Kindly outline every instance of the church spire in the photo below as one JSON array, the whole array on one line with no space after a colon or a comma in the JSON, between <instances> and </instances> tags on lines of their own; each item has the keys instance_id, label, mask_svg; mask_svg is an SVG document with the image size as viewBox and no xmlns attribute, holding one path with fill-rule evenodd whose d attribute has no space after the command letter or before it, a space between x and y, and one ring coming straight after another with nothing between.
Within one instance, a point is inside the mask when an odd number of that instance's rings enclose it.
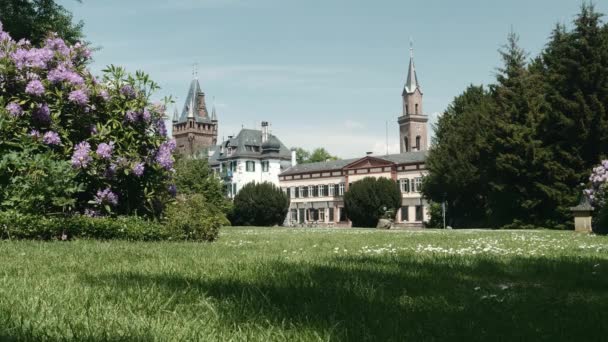
<instances>
[{"instance_id":1,"label":"church spire","mask_svg":"<svg viewBox=\"0 0 608 342\"><path fill-rule=\"evenodd\" d=\"M216 109L215 104L215 97L213 97L212 113L211 120L213 121L217 121Z\"/></svg>"},{"instance_id":2,"label":"church spire","mask_svg":"<svg viewBox=\"0 0 608 342\"><path fill-rule=\"evenodd\" d=\"M412 40L410 38L410 59L407 78L406 83L404 87L404 94L409 94L414 93L417 88L421 92L420 86L418 82L414 63L413 44Z\"/></svg>"},{"instance_id":3,"label":"church spire","mask_svg":"<svg viewBox=\"0 0 608 342\"><path fill-rule=\"evenodd\" d=\"M176 123L177 121L178 123L178 113L177 108L178 107L174 106L174 110L172 122Z\"/></svg>"}]
</instances>

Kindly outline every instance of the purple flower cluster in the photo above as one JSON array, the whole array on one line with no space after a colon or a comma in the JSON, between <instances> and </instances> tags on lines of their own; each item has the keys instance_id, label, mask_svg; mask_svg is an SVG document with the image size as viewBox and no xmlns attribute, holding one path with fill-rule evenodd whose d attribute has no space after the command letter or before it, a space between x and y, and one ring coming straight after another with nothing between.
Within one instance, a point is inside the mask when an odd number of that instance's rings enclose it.
<instances>
[{"instance_id":1,"label":"purple flower cluster","mask_svg":"<svg viewBox=\"0 0 608 342\"><path fill-rule=\"evenodd\" d=\"M15 51L11 54L11 57L15 63L16 67L20 70L27 67L31 68L35 68L46 69L49 62L53 59L54 55L53 51L45 47L45 48L36 49L38 48L24 49L20 48Z\"/></svg>"},{"instance_id":2,"label":"purple flower cluster","mask_svg":"<svg viewBox=\"0 0 608 342\"><path fill-rule=\"evenodd\" d=\"M47 132L46 132L43 137L43 143L47 144L48 145L59 145L61 144L61 140L59 135L55 132L51 131Z\"/></svg>"},{"instance_id":3,"label":"purple flower cluster","mask_svg":"<svg viewBox=\"0 0 608 342\"><path fill-rule=\"evenodd\" d=\"M44 104L39 104L37 108L34 112L34 113L33 117L38 121L41 123L48 123L51 121L50 114L50 110L47 104L43 103Z\"/></svg>"},{"instance_id":4,"label":"purple flower cluster","mask_svg":"<svg viewBox=\"0 0 608 342\"><path fill-rule=\"evenodd\" d=\"M127 111L125 115L125 119L130 122L136 122L138 119L139 115L137 112L130 110L128 111Z\"/></svg>"},{"instance_id":5,"label":"purple flower cluster","mask_svg":"<svg viewBox=\"0 0 608 342\"><path fill-rule=\"evenodd\" d=\"M3 31L3 27L1 21L0 22L0 43L6 41L12 41L12 39L9 34Z\"/></svg>"},{"instance_id":6,"label":"purple flower cluster","mask_svg":"<svg viewBox=\"0 0 608 342\"><path fill-rule=\"evenodd\" d=\"M23 111L21 107L18 103L14 102L10 102L6 107L6 110L14 117L18 117L22 115L23 113Z\"/></svg>"},{"instance_id":7,"label":"purple flower cluster","mask_svg":"<svg viewBox=\"0 0 608 342\"><path fill-rule=\"evenodd\" d=\"M596 205L603 205L605 201L606 194L606 190L605 188L608 183L608 160L603 160L599 166L593 168L592 173L589 178L590 183L590 187L583 191L590 201L591 204Z\"/></svg>"},{"instance_id":8,"label":"purple flower cluster","mask_svg":"<svg viewBox=\"0 0 608 342\"><path fill-rule=\"evenodd\" d=\"M86 168L92 159L90 156L91 148L89 142L83 141L76 145L71 160L72 166L75 168Z\"/></svg>"},{"instance_id":9,"label":"purple flower cluster","mask_svg":"<svg viewBox=\"0 0 608 342\"><path fill-rule=\"evenodd\" d=\"M109 144L107 143L100 143L97 148L96 152L97 156L103 159L110 159L112 156L114 144L114 142L110 142Z\"/></svg>"},{"instance_id":10,"label":"purple flower cluster","mask_svg":"<svg viewBox=\"0 0 608 342\"><path fill-rule=\"evenodd\" d=\"M102 190L98 190L95 197L94 198L95 203L99 205L106 204L110 204L116 206L118 203L118 198L116 194L112 192L110 188L109 187Z\"/></svg>"},{"instance_id":11,"label":"purple flower cluster","mask_svg":"<svg viewBox=\"0 0 608 342\"><path fill-rule=\"evenodd\" d=\"M98 210L90 209L86 208L84 212L84 215L90 217L96 217L100 216L100 212Z\"/></svg>"},{"instance_id":12,"label":"purple flower cluster","mask_svg":"<svg viewBox=\"0 0 608 342\"><path fill-rule=\"evenodd\" d=\"M88 103L89 100L88 95L86 91L81 89L71 91L67 99L74 103L79 105L84 106Z\"/></svg>"},{"instance_id":13,"label":"purple flower cluster","mask_svg":"<svg viewBox=\"0 0 608 342\"><path fill-rule=\"evenodd\" d=\"M128 84L127 84L120 88L120 93L124 95L128 98L134 98L136 95L136 93L132 86Z\"/></svg>"},{"instance_id":14,"label":"purple flower cluster","mask_svg":"<svg viewBox=\"0 0 608 342\"><path fill-rule=\"evenodd\" d=\"M139 121L148 122L150 121L152 116L150 112L147 108L142 111L138 111L128 110L125 114L125 120L129 122L135 122Z\"/></svg>"},{"instance_id":15,"label":"purple flower cluster","mask_svg":"<svg viewBox=\"0 0 608 342\"><path fill-rule=\"evenodd\" d=\"M168 191L171 196L175 197L177 194L177 188L175 184L170 184L168 187Z\"/></svg>"},{"instance_id":16,"label":"purple flower cluster","mask_svg":"<svg viewBox=\"0 0 608 342\"><path fill-rule=\"evenodd\" d=\"M142 176L145 170L145 168L144 163L138 162L140 163L137 163L133 166L132 171L135 176L140 177Z\"/></svg>"},{"instance_id":17,"label":"purple flower cluster","mask_svg":"<svg viewBox=\"0 0 608 342\"><path fill-rule=\"evenodd\" d=\"M175 140L174 139L163 142L157 151L155 159L157 163L167 170L172 170L174 161L173 159L172 154L176 146Z\"/></svg>"},{"instance_id":18,"label":"purple flower cluster","mask_svg":"<svg viewBox=\"0 0 608 342\"><path fill-rule=\"evenodd\" d=\"M109 93L105 90L101 90L99 94L101 98L105 101L107 101L111 98L110 97Z\"/></svg>"},{"instance_id":19,"label":"purple flower cluster","mask_svg":"<svg viewBox=\"0 0 608 342\"><path fill-rule=\"evenodd\" d=\"M56 36L46 39L45 43L45 47L49 50L58 52L62 55L67 57L70 53L70 50L63 40L55 35Z\"/></svg>"},{"instance_id":20,"label":"purple flower cluster","mask_svg":"<svg viewBox=\"0 0 608 342\"><path fill-rule=\"evenodd\" d=\"M44 86L40 80L35 79L35 80L30 81L27 85L25 91L26 93L34 95L39 96L43 94L45 90Z\"/></svg>"},{"instance_id":21,"label":"purple flower cluster","mask_svg":"<svg viewBox=\"0 0 608 342\"><path fill-rule=\"evenodd\" d=\"M161 117L160 119L156 120L155 124L158 134L162 137L166 137L167 135L167 129L164 121Z\"/></svg>"},{"instance_id":22,"label":"purple flower cluster","mask_svg":"<svg viewBox=\"0 0 608 342\"><path fill-rule=\"evenodd\" d=\"M39 131L34 129L30 131L30 136L34 138L35 139L36 139L40 138L41 134Z\"/></svg>"},{"instance_id":23,"label":"purple flower cluster","mask_svg":"<svg viewBox=\"0 0 608 342\"><path fill-rule=\"evenodd\" d=\"M64 81L66 81L72 85L84 85L84 78L74 71L68 68L62 64L48 73L47 78L50 82L57 83Z\"/></svg>"}]
</instances>

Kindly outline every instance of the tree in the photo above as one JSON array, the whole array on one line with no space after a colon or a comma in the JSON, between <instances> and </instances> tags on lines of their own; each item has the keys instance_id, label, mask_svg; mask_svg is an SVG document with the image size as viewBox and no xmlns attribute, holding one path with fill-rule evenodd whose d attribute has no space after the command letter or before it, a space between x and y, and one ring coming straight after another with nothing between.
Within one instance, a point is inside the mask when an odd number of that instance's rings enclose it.
<instances>
[{"instance_id":1,"label":"tree","mask_svg":"<svg viewBox=\"0 0 608 342\"><path fill-rule=\"evenodd\" d=\"M225 197L221 182L213 173L206 159L202 158L179 158L175 164L175 174L174 179L178 194L188 195L201 194L208 202L213 204L225 213L229 212L231 208L231 204Z\"/></svg>"},{"instance_id":2,"label":"tree","mask_svg":"<svg viewBox=\"0 0 608 342\"><path fill-rule=\"evenodd\" d=\"M481 227L489 225L486 215L487 209L488 181L486 171L482 166L492 162L489 154L488 143L488 133L492 124L491 114L493 105L490 94L483 86L476 86L470 85L462 95L457 96L437 122L433 144L426 161L429 174L423 181L423 194L426 198L438 203L447 202L448 224L454 227Z\"/></svg>"},{"instance_id":3,"label":"tree","mask_svg":"<svg viewBox=\"0 0 608 342\"><path fill-rule=\"evenodd\" d=\"M298 164L302 164L319 162L323 162L331 160L338 160L339 158L330 154L325 148L315 148L312 153L302 148L298 147L295 148L296 154L296 160Z\"/></svg>"},{"instance_id":4,"label":"tree","mask_svg":"<svg viewBox=\"0 0 608 342\"><path fill-rule=\"evenodd\" d=\"M384 216L386 212L391 212L396 213L397 209L401 207L401 193L395 181L385 178L379 178L367 177L350 185L348 190L344 195L344 201L346 214L351 221L354 227L376 227L380 218Z\"/></svg>"},{"instance_id":5,"label":"tree","mask_svg":"<svg viewBox=\"0 0 608 342\"><path fill-rule=\"evenodd\" d=\"M10 33L14 40L26 39L35 45L42 43L51 31L55 33L69 43L74 44L84 38L82 30L83 26L83 22L73 23L73 15L63 7L52 0L4 0L0 2L0 21L3 25L6 32Z\"/></svg>"},{"instance_id":6,"label":"tree","mask_svg":"<svg viewBox=\"0 0 608 342\"><path fill-rule=\"evenodd\" d=\"M279 188L273 184L268 182L260 183L254 183L252 182L245 185L236 195L233 202L234 208L230 215L230 220L233 225L254 226L269 226L280 225L285 221L289 206L289 199L285 193Z\"/></svg>"}]
</instances>

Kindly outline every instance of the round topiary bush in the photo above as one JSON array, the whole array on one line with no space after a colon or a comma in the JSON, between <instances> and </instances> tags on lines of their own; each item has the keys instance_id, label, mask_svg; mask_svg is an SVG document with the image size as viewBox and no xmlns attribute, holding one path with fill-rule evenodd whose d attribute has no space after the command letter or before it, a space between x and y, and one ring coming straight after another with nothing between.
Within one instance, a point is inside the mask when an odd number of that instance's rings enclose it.
<instances>
[{"instance_id":1,"label":"round topiary bush","mask_svg":"<svg viewBox=\"0 0 608 342\"><path fill-rule=\"evenodd\" d=\"M351 221L354 227L376 227L380 218L384 217L386 212L391 212L396 213L401 204L401 194L396 182L390 179L384 178L379 178L367 177L350 185L348 190L344 195L344 201L346 214Z\"/></svg>"},{"instance_id":2,"label":"round topiary bush","mask_svg":"<svg viewBox=\"0 0 608 342\"><path fill-rule=\"evenodd\" d=\"M203 195L199 194L178 196L176 201L167 206L165 223L169 234L179 240L212 241L216 239L219 233L219 230L223 225L230 224L223 212L213 204L207 201Z\"/></svg>"},{"instance_id":3,"label":"round topiary bush","mask_svg":"<svg viewBox=\"0 0 608 342\"><path fill-rule=\"evenodd\" d=\"M266 182L262 183L250 183L245 185L238 193L235 197L230 218L232 225L251 226L269 226L280 225L285 221L289 206L289 199L285 193L278 187L271 183Z\"/></svg>"},{"instance_id":4,"label":"round topiary bush","mask_svg":"<svg viewBox=\"0 0 608 342\"><path fill-rule=\"evenodd\" d=\"M100 78L95 77L86 67L91 58L91 52L85 45L78 43L71 46L55 35L50 35L41 46L34 46L24 39L16 43L3 29L0 22L0 210L15 210L23 213L110 215L141 215L159 217L163 206L169 199L172 191L173 151L175 143L168 138L164 122L165 108L161 103L151 104L149 99L158 86L140 71L131 76L119 67L109 66Z\"/></svg>"}]
</instances>

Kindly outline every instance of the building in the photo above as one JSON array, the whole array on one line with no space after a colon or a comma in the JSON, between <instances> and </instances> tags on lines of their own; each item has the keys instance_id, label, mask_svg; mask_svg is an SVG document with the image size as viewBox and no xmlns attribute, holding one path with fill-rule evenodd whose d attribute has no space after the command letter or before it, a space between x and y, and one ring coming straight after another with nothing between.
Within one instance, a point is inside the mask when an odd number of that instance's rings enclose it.
<instances>
[{"instance_id":1,"label":"building","mask_svg":"<svg viewBox=\"0 0 608 342\"><path fill-rule=\"evenodd\" d=\"M205 93L201 91L198 79L194 78L191 82L181 114L178 116L177 108L175 109L173 117L173 127L172 134L176 141L177 149L178 152L185 155L194 156L205 154L208 149L217 144L218 126L217 114L213 106L211 117L208 112L205 100Z\"/></svg>"},{"instance_id":2,"label":"building","mask_svg":"<svg viewBox=\"0 0 608 342\"><path fill-rule=\"evenodd\" d=\"M411 227L423 227L423 222L429 220L428 204L420 194L422 179L427 173L425 162L427 154L427 116L423 114L422 105L423 96L414 67L413 55L411 51L407 79L402 93L403 103L403 111L398 120L401 145L400 154L377 156L369 155L359 158L318 163L295 165L279 175L279 182L282 189L290 198L290 209L286 223L290 225L312 223L319 225L351 225L344 211L343 195L352 183L367 177L385 177L395 180L399 185L402 195L402 205L396 216L395 221L398 226Z\"/></svg>"},{"instance_id":3,"label":"building","mask_svg":"<svg viewBox=\"0 0 608 342\"><path fill-rule=\"evenodd\" d=\"M209 164L221 178L226 187L228 197L233 198L242 187L251 182L269 182L279 186L279 174L292 166L292 153L276 136L271 134L268 122L262 122L261 130L243 129L234 137L229 137L218 146L215 146L209 150Z\"/></svg>"}]
</instances>

